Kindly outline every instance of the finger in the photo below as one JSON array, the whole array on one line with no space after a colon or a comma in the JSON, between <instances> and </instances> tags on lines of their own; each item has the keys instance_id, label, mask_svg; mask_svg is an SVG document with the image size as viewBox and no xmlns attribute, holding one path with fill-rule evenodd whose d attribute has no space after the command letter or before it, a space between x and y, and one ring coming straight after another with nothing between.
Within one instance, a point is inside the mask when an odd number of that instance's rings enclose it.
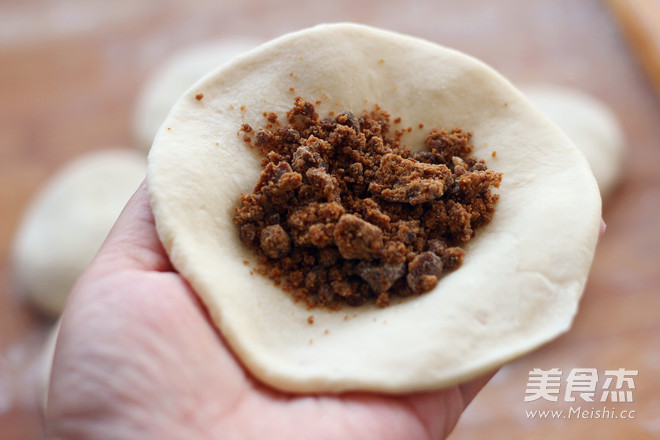
<instances>
[{"instance_id":1,"label":"finger","mask_svg":"<svg viewBox=\"0 0 660 440\"><path fill-rule=\"evenodd\" d=\"M481 390L492 378L500 369L493 371L461 385L459 387L460 392L463 399L464 409L468 406L474 398Z\"/></svg>"},{"instance_id":2,"label":"finger","mask_svg":"<svg viewBox=\"0 0 660 440\"><path fill-rule=\"evenodd\" d=\"M126 205L102 246L90 269L95 271L97 276L101 272L110 273L120 270L128 269L150 271L171 271L172 267L168 257L158 237L152 212L149 201L146 181L145 179Z\"/></svg>"}]
</instances>

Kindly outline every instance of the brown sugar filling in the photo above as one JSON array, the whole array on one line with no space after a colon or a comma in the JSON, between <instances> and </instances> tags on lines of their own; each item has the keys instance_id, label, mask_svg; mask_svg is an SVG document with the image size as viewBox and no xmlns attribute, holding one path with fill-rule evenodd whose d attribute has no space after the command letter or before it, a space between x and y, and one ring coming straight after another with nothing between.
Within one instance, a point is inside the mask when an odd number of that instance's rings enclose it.
<instances>
[{"instance_id":1,"label":"brown sugar filling","mask_svg":"<svg viewBox=\"0 0 660 440\"><path fill-rule=\"evenodd\" d=\"M473 237L477 229L491 221L498 198L491 190L500 186L501 176L472 155L471 134L458 128L449 131L432 129L425 140L426 150L414 153L399 141L404 131L392 130L389 114L379 107L358 117L348 111L321 119L312 104L297 97L285 123L280 123L275 113L264 113L266 126L256 131L245 123L241 128L246 142L262 154L262 171L252 194L241 194L234 221L239 228L241 240L258 255L257 272L267 276L310 306L338 307L344 304L356 306L373 299L381 307L387 306L391 299L426 292L435 287L442 273L460 267L464 256L461 246Z\"/></svg>"}]
</instances>

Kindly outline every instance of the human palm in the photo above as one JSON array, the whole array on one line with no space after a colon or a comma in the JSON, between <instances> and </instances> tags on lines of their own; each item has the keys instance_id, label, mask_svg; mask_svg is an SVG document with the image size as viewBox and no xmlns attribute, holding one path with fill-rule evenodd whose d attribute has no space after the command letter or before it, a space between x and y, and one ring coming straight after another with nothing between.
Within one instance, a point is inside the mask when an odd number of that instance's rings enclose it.
<instances>
[{"instance_id":1,"label":"human palm","mask_svg":"<svg viewBox=\"0 0 660 440\"><path fill-rule=\"evenodd\" d=\"M96 258L75 287L62 319L52 371L46 414L47 433L51 438L80 439L402 439L443 439L452 429L464 408L490 376L440 391L394 396L366 393L349 393L337 395L295 395L282 393L262 385L245 371L215 330L193 291L171 266L156 234L144 183L128 204Z\"/></svg>"}]
</instances>

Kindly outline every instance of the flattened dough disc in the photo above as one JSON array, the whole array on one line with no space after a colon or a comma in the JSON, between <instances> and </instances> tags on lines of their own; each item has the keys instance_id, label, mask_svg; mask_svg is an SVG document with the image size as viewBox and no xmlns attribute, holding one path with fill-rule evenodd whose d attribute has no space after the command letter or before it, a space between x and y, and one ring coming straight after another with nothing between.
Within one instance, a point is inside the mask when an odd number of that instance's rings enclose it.
<instances>
[{"instance_id":1,"label":"flattened dough disc","mask_svg":"<svg viewBox=\"0 0 660 440\"><path fill-rule=\"evenodd\" d=\"M148 183L158 233L173 263L203 300L213 320L242 362L255 376L274 387L293 392L338 392L348 390L370 390L395 393L441 388L470 379L543 344L569 329L586 281L600 227L600 200L597 185L585 159L563 132L543 116L516 88L489 67L462 53L415 38L353 24L324 25L283 36L233 60L200 80L177 102L156 137L149 158ZM463 267L445 276L433 291L382 309L369 305L332 312L307 309L264 277L250 274L255 260L241 242L232 220L240 192L251 192L260 172L259 155L247 148L238 131L243 122L259 128L264 122L263 111L275 111L282 118L297 94L313 103L320 98L319 115L347 110L358 114L376 104L402 118L402 126L459 127L474 132L475 156L488 159L488 167L504 174L495 218L467 245ZM426 133L414 130L402 139L413 148L420 148ZM306 320L314 314L313 326Z\"/></svg>"}]
</instances>

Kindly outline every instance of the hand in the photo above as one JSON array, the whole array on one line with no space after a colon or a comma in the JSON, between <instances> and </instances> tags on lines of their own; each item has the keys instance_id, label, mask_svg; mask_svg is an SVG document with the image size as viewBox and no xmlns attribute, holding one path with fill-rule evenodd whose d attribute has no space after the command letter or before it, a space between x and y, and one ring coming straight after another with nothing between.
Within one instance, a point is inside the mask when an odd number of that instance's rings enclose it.
<instances>
[{"instance_id":1,"label":"hand","mask_svg":"<svg viewBox=\"0 0 660 440\"><path fill-rule=\"evenodd\" d=\"M289 395L269 388L258 382L244 370L215 330L192 290L172 267L157 237L144 183L126 207L97 256L75 287L63 316L53 364L46 414L48 438L77 439L397 439L435 439L447 437L467 405L492 375L439 391L398 396L358 393L335 395Z\"/></svg>"}]
</instances>

